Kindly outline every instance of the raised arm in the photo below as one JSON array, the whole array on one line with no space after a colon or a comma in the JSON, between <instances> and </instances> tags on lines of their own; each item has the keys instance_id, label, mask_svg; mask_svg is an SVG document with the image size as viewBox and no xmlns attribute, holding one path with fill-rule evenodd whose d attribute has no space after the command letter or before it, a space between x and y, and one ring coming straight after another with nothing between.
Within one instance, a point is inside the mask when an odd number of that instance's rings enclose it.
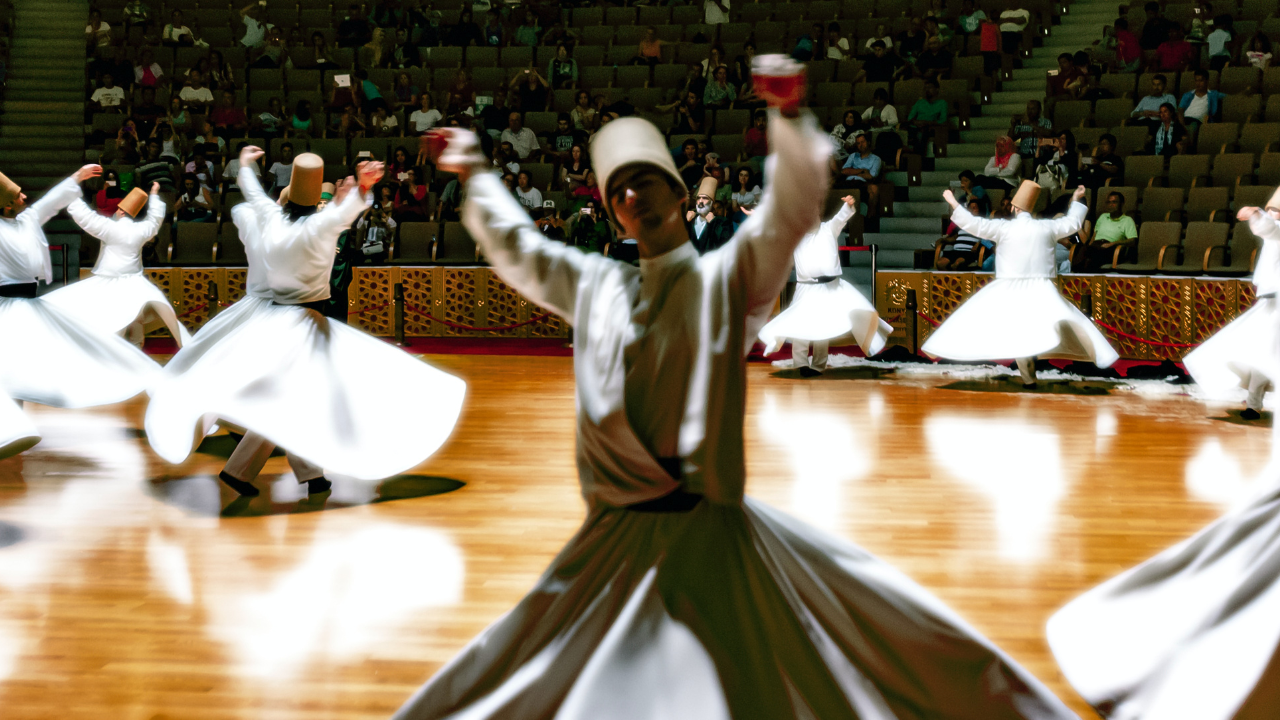
<instances>
[{"instance_id":1,"label":"raised arm","mask_svg":"<svg viewBox=\"0 0 1280 720\"><path fill-rule=\"evenodd\" d=\"M1086 206L1077 199L1071 204L1066 216L1051 220L1051 232L1055 240L1069 237L1080 231L1088 211Z\"/></svg>"},{"instance_id":2,"label":"raised arm","mask_svg":"<svg viewBox=\"0 0 1280 720\"><path fill-rule=\"evenodd\" d=\"M102 169L100 165L93 164L84 166L75 173L50 189L40 200L33 203L22 214L29 214L41 227L72 202L81 196L81 190L79 184L93 177L101 175Z\"/></svg>"},{"instance_id":3,"label":"raised arm","mask_svg":"<svg viewBox=\"0 0 1280 720\"><path fill-rule=\"evenodd\" d=\"M166 211L165 204L158 196L159 186L153 182L147 205L147 212L145 220L135 223L134 227L142 242L145 243L155 237L164 219Z\"/></svg>"},{"instance_id":4,"label":"raised arm","mask_svg":"<svg viewBox=\"0 0 1280 720\"><path fill-rule=\"evenodd\" d=\"M336 252L336 246L341 233L349 229L365 209L372 205L372 190L366 191L356 187L355 181L349 178L341 182L347 186L339 190L343 195L339 201L330 203L324 210L307 218L305 225L307 232L302 235L312 242L320 243L322 248L332 253Z\"/></svg>"},{"instance_id":5,"label":"raised arm","mask_svg":"<svg viewBox=\"0 0 1280 720\"><path fill-rule=\"evenodd\" d=\"M258 177L251 169L253 164L264 154L262 150L254 146L248 146L241 150L239 157L240 167L237 173L236 182L246 202L256 213L263 214L276 213L280 212L280 207L264 190Z\"/></svg>"},{"instance_id":6,"label":"raised arm","mask_svg":"<svg viewBox=\"0 0 1280 720\"><path fill-rule=\"evenodd\" d=\"M114 221L102 215L91 208L81 199L77 198L68 205L67 209L69 214L79 227L92 236L102 241L113 227Z\"/></svg>"},{"instance_id":7,"label":"raised arm","mask_svg":"<svg viewBox=\"0 0 1280 720\"><path fill-rule=\"evenodd\" d=\"M833 238L838 238L840 232L849 221L856 213L856 205L851 203L852 196L849 196L841 205L839 209L833 217L824 224L824 230L830 233Z\"/></svg>"},{"instance_id":8,"label":"raised arm","mask_svg":"<svg viewBox=\"0 0 1280 720\"><path fill-rule=\"evenodd\" d=\"M1280 223L1266 212L1256 208L1242 208L1237 217L1242 220L1247 220L1251 232L1260 239L1266 241L1280 241Z\"/></svg>"}]
</instances>

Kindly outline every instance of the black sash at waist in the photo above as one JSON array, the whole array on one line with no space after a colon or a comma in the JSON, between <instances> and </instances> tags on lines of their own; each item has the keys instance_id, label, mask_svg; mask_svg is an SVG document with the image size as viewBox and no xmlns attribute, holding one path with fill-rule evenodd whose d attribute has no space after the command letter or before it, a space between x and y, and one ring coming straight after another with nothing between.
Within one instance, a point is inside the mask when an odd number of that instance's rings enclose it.
<instances>
[{"instance_id":1,"label":"black sash at waist","mask_svg":"<svg viewBox=\"0 0 1280 720\"><path fill-rule=\"evenodd\" d=\"M37 297L38 283L24 283L16 284L0 285L0 298L14 298L33 299Z\"/></svg>"},{"instance_id":2,"label":"black sash at waist","mask_svg":"<svg viewBox=\"0 0 1280 720\"><path fill-rule=\"evenodd\" d=\"M272 304L284 307L300 307L316 311L323 314L326 306L329 301L328 299L324 299L305 303L282 303L272 299Z\"/></svg>"},{"instance_id":3,"label":"black sash at waist","mask_svg":"<svg viewBox=\"0 0 1280 720\"><path fill-rule=\"evenodd\" d=\"M648 513L675 513L692 511L703 499L703 495L691 493L681 487L668 494L659 498L627 506L627 510ZM679 457L673 458L657 458L657 462L674 478L678 480L682 477L681 465L682 461Z\"/></svg>"},{"instance_id":4,"label":"black sash at waist","mask_svg":"<svg viewBox=\"0 0 1280 720\"><path fill-rule=\"evenodd\" d=\"M824 284L841 279L841 276L820 276L813 280L806 281L800 280L797 281L798 284Z\"/></svg>"}]
</instances>

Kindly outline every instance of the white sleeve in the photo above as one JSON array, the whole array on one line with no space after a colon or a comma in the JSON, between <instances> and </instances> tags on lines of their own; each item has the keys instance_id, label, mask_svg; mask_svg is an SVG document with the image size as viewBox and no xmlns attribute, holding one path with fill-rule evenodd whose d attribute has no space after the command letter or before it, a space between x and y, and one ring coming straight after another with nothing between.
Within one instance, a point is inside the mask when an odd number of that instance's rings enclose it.
<instances>
[{"instance_id":1,"label":"white sleeve","mask_svg":"<svg viewBox=\"0 0 1280 720\"><path fill-rule=\"evenodd\" d=\"M1073 202L1070 207L1066 216L1050 220L1052 233L1055 240L1065 238L1075 234L1079 231L1087 214L1087 208L1083 203Z\"/></svg>"},{"instance_id":2,"label":"white sleeve","mask_svg":"<svg viewBox=\"0 0 1280 720\"><path fill-rule=\"evenodd\" d=\"M842 202L839 209L831 219L824 224L824 228L835 238L838 238L839 233L853 216L856 214L855 208L848 206Z\"/></svg>"},{"instance_id":3,"label":"white sleeve","mask_svg":"<svg viewBox=\"0 0 1280 720\"><path fill-rule=\"evenodd\" d=\"M22 215L31 214L41 227L72 202L81 196L80 186L72 175L53 187L38 201L32 204Z\"/></svg>"},{"instance_id":4,"label":"white sleeve","mask_svg":"<svg viewBox=\"0 0 1280 720\"><path fill-rule=\"evenodd\" d=\"M146 220L135 223L134 228L140 235L143 243L156 236L165 216L166 210L165 203L155 194L151 194L148 199Z\"/></svg>"},{"instance_id":5,"label":"white sleeve","mask_svg":"<svg viewBox=\"0 0 1280 720\"><path fill-rule=\"evenodd\" d=\"M1265 210L1259 210L1249 218L1248 223L1250 231L1257 237L1262 240L1280 241L1280 224L1268 215Z\"/></svg>"},{"instance_id":6,"label":"white sleeve","mask_svg":"<svg viewBox=\"0 0 1280 720\"><path fill-rule=\"evenodd\" d=\"M113 221L92 209L82 199L78 198L68 205L67 209L69 214L79 227L94 237L102 240L112 227Z\"/></svg>"},{"instance_id":7,"label":"white sleeve","mask_svg":"<svg viewBox=\"0 0 1280 720\"><path fill-rule=\"evenodd\" d=\"M974 217L963 205L955 207L951 217L952 221L962 230L980 239L990 240L998 244L1002 239L1004 227L1008 221Z\"/></svg>"}]
</instances>

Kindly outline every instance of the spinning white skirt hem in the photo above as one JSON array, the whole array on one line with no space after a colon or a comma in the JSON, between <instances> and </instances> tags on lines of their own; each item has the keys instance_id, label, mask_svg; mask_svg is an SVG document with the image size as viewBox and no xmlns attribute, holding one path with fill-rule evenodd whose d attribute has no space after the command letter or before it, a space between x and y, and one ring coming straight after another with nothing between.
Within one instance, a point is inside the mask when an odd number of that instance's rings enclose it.
<instances>
[{"instance_id":1,"label":"spinning white skirt hem","mask_svg":"<svg viewBox=\"0 0 1280 720\"><path fill-rule=\"evenodd\" d=\"M22 452L40 442L41 436L35 426L30 419L15 402L0 393L0 460Z\"/></svg>"},{"instance_id":2,"label":"spinning white skirt hem","mask_svg":"<svg viewBox=\"0 0 1280 720\"><path fill-rule=\"evenodd\" d=\"M875 307L854 287L842 278L822 284L798 284L793 300L789 306L760 330L759 339L767 345L766 353L773 353L788 340L821 341L852 337L867 357L878 354L883 348L893 327L880 319Z\"/></svg>"},{"instance_id":3,"label":"spinning white skirt hem","mask_svg":"<svg viewBox=\"0 0 1280 720\"><path fill-rule=\"evenodd\" d=\"M1280 377L1280 338L1277 333L1277 299L1271 297L1260 299L1244 313L1184 357L1183 363L1191 377L1211 396L1222 397L1229 395L1233 389L1241 387L1248 388L1250 375L1256 371L1274 380Z\"/></svg>"},{"instance_id":4,"label":"spinning white skirt hem","mask_svg":"<svg viewBox=\"0 0 1280 720\"><path fill-rule=\"evenodd\" d=\"M71 284L47 295L43 299L101 332L115 334L123 331L150 310L162 321L180 346L190 341L191 335L178 319L169 301L159 289L141 273L117 277L104 277L95 275Z\"/></svg>"},{"instance_id":5,"label":"spinning white skirt hem","mask_svg":"<svg viewBox=\"0 0 1280 720\"><path fill-rule=\"evenodd\" d=\"M0 390L12 398L63 408L83 408L125 401L149 389L159 372L158 364L122 338L95 330L42 299L0 298L0 337L4 338L5 349L0 353Z\"/></svg>"},{"instance_id":6,"label":"spinning white skirt hem","mask_svg":"<svg viewBox=\"0 0 1280 720\"><path fill-rule=\"evenodd\" d=\"M949 318L933 331L921 350L931 356L963 361L998 360L1030 357L1055 358L1089 361L1102 368L1111 366L1119 357L1105 337L1088 318L1062 296L1050 278L997 278L961 304Z\"/></svg>"},{"instance_id":7,"label":"spinning white skirt hem","mask_svg":"<svg viewBox=\"0 0 1280 720\"><path fill-rule=\"evenodd\" d=\"M170 361L148 407L145 425L150 445L166 462L181 463L219 419L259 434L290 453L334 473L362 479L381 479L409 470L430 456L446 441L460 414L466 383L360 331L299 306L282 306L252 296L238 302L212 320Z\"/></svg>"}]
</instances>

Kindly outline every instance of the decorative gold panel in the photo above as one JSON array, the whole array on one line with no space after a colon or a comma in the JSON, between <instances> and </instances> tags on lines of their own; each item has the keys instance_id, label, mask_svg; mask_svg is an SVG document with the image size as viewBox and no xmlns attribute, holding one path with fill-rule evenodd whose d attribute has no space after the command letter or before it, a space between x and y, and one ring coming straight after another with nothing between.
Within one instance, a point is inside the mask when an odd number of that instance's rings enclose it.
<instances>
[{"instance_id":1,"label":"decorative gold panel","mask_svg":"<svg viewBox=\"0 0 1280 720\"><path fill-rule=\"evenodd\" d=\"M442 301L443 319L459 325L476 326L478 304L480 300L477 296L477 268L443 268L443 294ZM446 326L441 333L445 336L455 336L472 337L489 334L479 331L463 330Z\"/></svg>"},{"instance_id":2,"label":"decorative gold panel","mask_svg":"<svg viewBox=\"0 0 1280 720\"><path fill-rule=\"evenodd\" d=\"M209 318L211 314L208 305L209 284L216 281L220 270L212 268L181 268L179 272L179 284L180 294L175 309L181 322L194 334Z\"/></svg>"},{"instance_id":3,"label":"decorative gold panel","mask_svg":"<svg viewBox=\"0 0 1280 720\"><path fill-rule=\"evenodd\" d=\"M389 336L394 335L394 315L392 289L392 268L380 267L362 267L354 269L353 280L348 292L352 312L348 316L348 324L374 335Z\"/></svg>"},{"instance_id":4,"label":"decorative gold panel","mask_svg":"<svg viewBox=\"0 0 1280 720\"><path fill-rule=\"evenodd\" d=\"M1149 328L1147 339L1158 342L1175 344L1183 342L1182 321L1182 281L1152 277L1149 282L1148 308ZM1180 359L1182 352L1181 348L1150 345L1146 347L1153 359Z\"/></svg>"},{"instance_id":5,"label":"decorative gold panel","mask_svg":"<svg viewBox=\"0 0 1280 720\"><path fill-rule=\"evenodd\" d=\"M1242 314L1247 310L1253 306L1256 301L1256 290L1250 281L1237 281L1238 310L1238 314Z\"/></svg>"},{"instance_id":6,"label":"decorative gold panel","mask_svg":"<svg viewBox=\"0 0 1280 720\"><path fill-rule=\"evenodd\" d=\"M528 337L543 338L568 338L570 328L566 322L555 314L550 314L548 310L525 300L520 300L524 307L524 320L530 320L545 314L549 314L545 319L528 325Z\"/></svg>"},{"instance_id":7,"label":"decorative gold panel","mask_svg":"<svg viewBox=\"0 0 1280 720\"><path fill-rule=\"evenodd\" d=\"M1059 286L1060 292L1065 298L1079 309L1083 311L1084 305L1084 297L1091 294L1089 279L1086 277L1072 276L1059 276Z\"/></svg>"},{"instance_id":8,"label":"decorative gold panel","mask_svg":"<svg viewBox=\"0 0 1280 720\"><path fill-rule=\"evenodd\" d=\"M225 273L225 281L220 288L220 294L224 303L230 304L236 302L246 296L247 270L242 268L226 268Z\"/></svg>"},{"instance_id":9,"label":"decorative gold panel","mask_svg":"<svg viewBox=\"0 0 1280 720\"><path fill-rule=\"evenodd\" d=\"M404 297L405 335L410 337L429 336L437 335L443 326L428 319L424 313L439 317L441 301L435 296L440 284L441 268L400 268L400 276Z\"/></svg>"},{"instance_id":10,"label":"decorative gold panel","mask_svg":"<svg viewBox=\"0 0 1280 720\"><path fill-rule=\"evenodd\" d=\"M522 306L527 304L520 295L489 269L482 272L485 277L486 292L481 307L486 321L481 324L486 327L503 327L521 322ZM495 337L526 337L528 332L524 327L507 330L489 332L488 334Z\"/></svg>"},{"instance_id":11,"label":"decorative gold panel","mask_svg":"<svg viewBox=\"0 0 1280 720\"><path fill-rule=\"evenodd\" d=\"M1147 298L1148 287L1146 278L1132 278L1108 277L1104 299L1106 323L1129 335L1141 338L1145 337L1148 331ZM1146 345L1110 331L1103 329L1109 340L1122 357L1140 359L1150 359L1150 354Z\"/></svg>"},{"instance_id":12,"label":"decorative gold panel","mask_svg":"<svg viewBox=\"0 0 1280 720\"><path fill-rule=\"evenodd\" d=\"M1195 327L1194 342L1203 342L1227 325L1237 314L1236 282L1210 281L1196 280L1194 284L1195 288Z\"/></svg>"}]
</instances>

